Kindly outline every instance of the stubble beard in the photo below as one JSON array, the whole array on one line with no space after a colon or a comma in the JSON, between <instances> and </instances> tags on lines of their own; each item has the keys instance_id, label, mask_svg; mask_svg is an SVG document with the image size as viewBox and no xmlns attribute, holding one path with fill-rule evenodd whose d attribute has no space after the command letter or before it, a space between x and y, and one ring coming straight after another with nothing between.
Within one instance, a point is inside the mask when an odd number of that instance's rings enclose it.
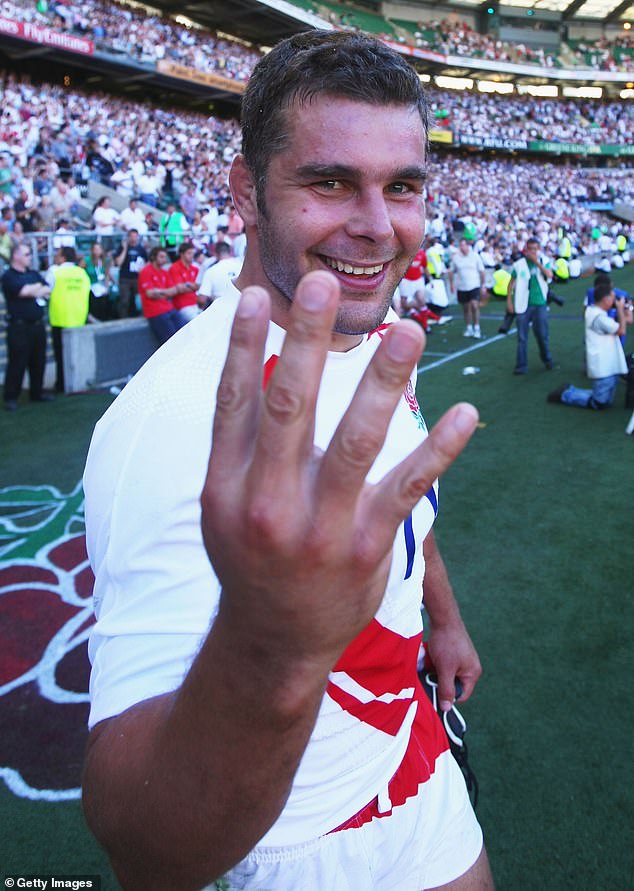
<instances>
[{"instance_id":1,"label":"stubble beard","mask_svg":"<svg viewBox=\"0 0 634 891\"><path fill-rule=\"evenodd\" d=\"M294 294L301 278L299 271L290 257L286 258L279 248L281 240L271 228L265 216L260 214L258 233L260 260L263 270L275 293L271 293L271 298L279 302L283 300L286 304L284 308L288 311L293 301ZM346 300L345 290L342 294L342 301L333 328L334 333L346 335L361 336L377 329L384 321L392 302L392 297L396 284L389 288L379 304L376 303L376 297L373 291L371 299L365 300L356 295L353 300Z\"/></svg>"}]
</instances>

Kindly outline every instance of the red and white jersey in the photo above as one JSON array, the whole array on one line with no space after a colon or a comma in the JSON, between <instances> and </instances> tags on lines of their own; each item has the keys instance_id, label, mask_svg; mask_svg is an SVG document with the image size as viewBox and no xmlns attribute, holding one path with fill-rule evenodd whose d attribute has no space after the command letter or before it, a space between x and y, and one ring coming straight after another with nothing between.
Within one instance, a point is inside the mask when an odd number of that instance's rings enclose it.
<instances>
[{"instance_id":1,"label":"red and white jersey","mask_svg":"<svg viewBox=\"0 0 634 891\"><path fill-rule=\"evenodd\" d=\"M208 463L216 391L226 356L235 302L220 300L178 332L147 362L98 423L91 445L84 478L88 550L96 578L94 599L97 621L91 636L91 726L147 698L176 689L187 672L218 608L219 586L202 543L199 501ZM436 484L397 532L386 593L373 621L348 647L332 670L319 715L284 810L260 843L264 845L299 844L338 828L377 795L381 813L398 803L388 782L405 760L404 783L395 794L405 800L433 773L435 757L448 746L445 735L416 679L417 658L422 635L421 602L424 567L422 544L438 510ZM325 450L388 324L397 318L390 310L386 325L365 336L360 345L345 353L328 353L317 405L315 444ZM391 420L386 441L369 474L370 483L380 479L426 437L425 426L414 394L414 374ZM271 322L263 372L264 386L280 354L285 332ZM410 745L413 725L417 727L417 745Z\"/></svg>"}]
</instances>

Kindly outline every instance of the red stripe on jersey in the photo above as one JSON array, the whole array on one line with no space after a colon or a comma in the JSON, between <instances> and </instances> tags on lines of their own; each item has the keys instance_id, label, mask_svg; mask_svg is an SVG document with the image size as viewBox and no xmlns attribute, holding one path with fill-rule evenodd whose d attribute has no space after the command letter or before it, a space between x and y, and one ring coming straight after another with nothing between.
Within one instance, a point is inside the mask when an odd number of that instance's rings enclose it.
<instances>
[{"instance_id":1,"label":"red stripe on jersey","mask_svg":"<svg viewBox=\"0 0 634 891\"><path fill-rule=\"evenodd\" d=\"M268 359L264 365L263 369L263 373L262 388L264 391L267 388L270 378L274 370L278 360L280 357L274 354Z\"/></svg>"},{"instance_id":2,"label":"red stripe on jersey","mask_svg":"<svg viewBox=\"0 0 634 891\"><path fill-rule=\"evenodd\" d=\"M357 828L373 820L389 816L394 808L404 804L408 799L418 794L420 785L426 782L434 772L437 758L449 748L445 731L431 703L418 682L415 696L418 706L408 746L403 759L396 772L388 784L387 790L392 808L388 811L379 811L378 795L353 816L331 831L334 832Z\"/></svg>"},{"instance_id":3,"label":"red stripe on jersey","mask_svg":"<svg viewBox=\"0 0 634 891\"><path fill-rule=\"evenodd\" d=\"M392 631L374 619L348 646L332 671L344 673L371 695L370 701L364 702L355 697L354 693L344 689L331 680L327 687L327 694L343 708L359 720L392 735L397 735L413 699L413 693L403 693L415 688L417 680L416 667L422 635L419 633L410 638L406 638ZM379 700L397 696L401 697L388 702Z\"/></svg>"}]
</instances>

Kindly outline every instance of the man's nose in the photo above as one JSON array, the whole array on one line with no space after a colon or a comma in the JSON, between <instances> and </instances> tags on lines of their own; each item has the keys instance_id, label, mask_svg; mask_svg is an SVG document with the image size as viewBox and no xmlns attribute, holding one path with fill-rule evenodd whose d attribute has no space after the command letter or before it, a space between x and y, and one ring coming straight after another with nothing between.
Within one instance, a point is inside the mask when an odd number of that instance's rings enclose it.
<instances>
[{"instance_id":1,"label":"man's nose","mask_svg":"<svg viewBox=\"0 0 634 891\"><path fill-rule=\"evenodd\" d=\"M348 219L345 230L353 237L364 238L376 243L387 241L393 237L394 231L390 209L383 193L376 191L358 196L353 212Z\"/></svg>"}]
</instances>

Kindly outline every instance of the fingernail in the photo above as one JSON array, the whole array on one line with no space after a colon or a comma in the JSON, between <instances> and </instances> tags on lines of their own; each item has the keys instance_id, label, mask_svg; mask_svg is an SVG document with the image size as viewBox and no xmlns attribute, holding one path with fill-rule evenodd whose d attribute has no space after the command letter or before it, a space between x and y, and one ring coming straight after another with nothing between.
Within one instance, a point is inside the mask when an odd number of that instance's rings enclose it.
<instances>
[{"instance_id":1,"label":"fingernail","mask_svg":"<svg viewBox=\"0 0 634 891\"><path fill-rule=\"evenodd\" d=\"M328 289L324 287L324 284L316 281L307 281L300 284L296 296L297 302L305 309L315 311L323 310L328 304L330 297Z\"/></svg>"},{"instance_id":2,"label":"fingernail","mask_svg":"<svg viewBox=\"0 0 634 891\"><path fill-rule=\"evenodd\" d=\"M418 356L420 345L408 332L396 326L391 332L387 342L386 349L389 356L396 361L415 361Z\"/></svg>"},{"instance_id":3,"label":"fingernail","mask_svg":"<svg viewBox=\"0 0 634 891\"><path fill-rule=\"evenodd\" d=\"M474 407L470 405L464 405L458 409L454 417L454 425L456 430L462 434L469 433L474 429L478 421L479 417L478 413Z\"/></svg>"},{"instance_id":4,"label":"fingernail","mask_svg":"<svg viewBox=\"0 0 634 891\"><path fill-rule=\"evenodd\" d=\"M256 315L259 309L260 303L258 295L251 290L247 289L242 293L236 313L238 317L243 319L250 318Z\"/></svg>"},{"instance_id":5,"label":"fingernail","mask_svg":"<svg viewBox=\"0 0 634 891\"><path fill-rule=\"evenodd\" d=\"M446 700L441 700L439 704L440 706L441 711L446 712L450 711L452 709L453 705L454 704L450 701Z\"/></svg>"}]
</instances>

